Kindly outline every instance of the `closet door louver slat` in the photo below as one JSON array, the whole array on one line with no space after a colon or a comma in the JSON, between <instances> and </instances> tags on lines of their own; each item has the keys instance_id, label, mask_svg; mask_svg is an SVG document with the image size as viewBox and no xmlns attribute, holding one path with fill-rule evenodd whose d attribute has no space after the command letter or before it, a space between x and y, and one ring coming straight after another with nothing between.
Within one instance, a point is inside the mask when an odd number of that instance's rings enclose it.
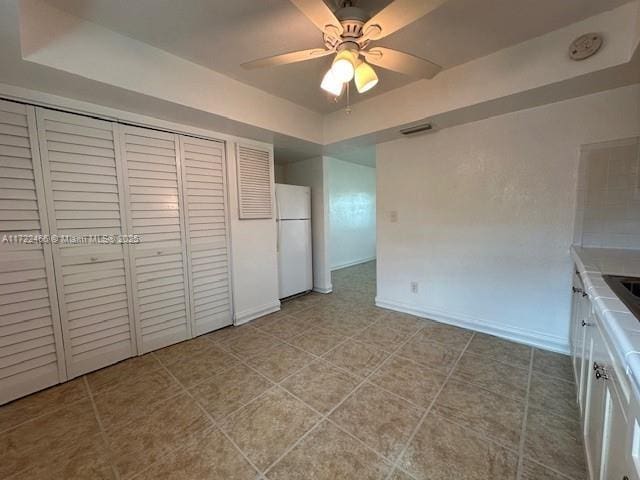
<instances>
[{"instance_id":1,"label":"closet door louver slat","mask_svg":"<svg viewBox=\"0 0 640 480\"><path fill-rule=\"evenodd\" d=\"M122 174L116 135L116 124L86 117L37 108L38 134L43 163L43 173L51 231L67 239L52 246L68 373L70 378L86 373L135 355L136 351L131 302L129 294L129 261L126 245L117 242L118 238L126 233ZM95 239L83 241L82 235L113 236L104 243L98 243Z\"/></svg>"},{"instance_id":2,"label":"closet door louver slat","mask_svg":"<svg viewBox=\"0 0 640 480\"><path fill-rule=\"evenodd\" d=\"M269 219L273 217L272 192L272 162L270 152L265 149L238 144L236 152L237 162L239 219Z\"/></svg>"},{"instance_id":3,"label":"closet door louver slat","mask_svg":"<svg viewBox=\"0 0 640 480\"><path fill-rule=\"evenodd\" d=\"M178 140L178 135L147 129L120 125L121 148L127 173L128 209L128 223L131 234L140 235L141 243L130 247L136 323L139 350L144 353L188 339L192 336L190 313L188 306L189 291L185 233L182 211L182 189Z\"/></svg>"},{"instance_id":4,"label":"closet door louver slat","mask_svg":"<svg viewBox=\"0 0 640 480\"><path fill-rule=\"evenodd\" d=\"M4 240L0 245L0 404L50 386L66 379L66 372L53 270L51 246L43 243L9 243L9 235L45 235L49 233L42 183L42 173L36 135L35 111L33 107L0 100L0 177L3 183L0 189L0 237Z\"/></svg>"},{"instance_id":5,"label":"closet door louver slat","mask_svg":"<svg viewBox=\"0 0 640 480\"><path fill-rule=\"evenodd\" d=\"M185 225L188 239L187 244L191 285L191 312L194 335L200 335L232 324L232 308L229 267L229 254L228 221L226 213L225 152L223 143L182 136L180 142L184 196Z\"/></svg>"}]
</instances>

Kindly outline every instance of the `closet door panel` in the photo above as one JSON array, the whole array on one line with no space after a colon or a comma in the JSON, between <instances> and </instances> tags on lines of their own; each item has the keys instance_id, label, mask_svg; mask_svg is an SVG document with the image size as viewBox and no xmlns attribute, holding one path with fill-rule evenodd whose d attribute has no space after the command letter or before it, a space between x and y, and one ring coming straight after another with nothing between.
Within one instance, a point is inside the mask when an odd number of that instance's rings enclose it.
<instances>
[{"instance_id":1,"label":"closet door panel","mask_svg":"<svg viewBox=\"0 0 640 480\"><path fill-rule=\"evenodd\" d=\"M0 190L0 278L0 404L66 380L66 373L51 251L51 245L30 237L24 242L13 241L10 237L16 235L36 236L49 234L44 197L40 160L35 133L36 129L35 112L33 107L0 100L0 175L2 183Z\"/></svg>"},{"instance_id":2,"label":"closet door panel","mask_svg":"<svg viewBox=\"0 0 640 480\"><path fill-rule=\"evenodd\" d=\"M132 278L133 278L136 320L140 340L139 347L143 353L191 338L190 312L188 306L188 293L187 264L181 196L182 192L180 164L177 136L173 134L129 126L120 126L122 147L127 171L129 228L132 233L140 236L141 243L131 246Z\"/></svg>"},{"instance_id":3,"label":"closet door panel","mask_svg":"<svg viewBox=\"0 0 640 480\"><path fill-rule=\"evenodd\" d=\"M52 245L69 376L74 377L130 357L136 353L129 280L129 261L126 245L120 242L126 231L122 176L115 132L115 124L82 116L41 109L37 109L40 148L42 152L45 185L51 230L60 237L67 237ZM86 237L91 236L109 236L103 239Z\"/></svg>"},{"instance_id":4,"label":"closet door panel","mask_svg":"<svg viewBox=\"0 0 640 480\"><path fill-rule=\"evenodd\" d=\"M194 335L203 334L231 324L232 320L231 293L230 284L228 223L226 211L225 156L223 143L183 136L180 140L184 188L185 224L188 240L188 254L191 285L191 311Z\"/></svg>"}]
</instances>

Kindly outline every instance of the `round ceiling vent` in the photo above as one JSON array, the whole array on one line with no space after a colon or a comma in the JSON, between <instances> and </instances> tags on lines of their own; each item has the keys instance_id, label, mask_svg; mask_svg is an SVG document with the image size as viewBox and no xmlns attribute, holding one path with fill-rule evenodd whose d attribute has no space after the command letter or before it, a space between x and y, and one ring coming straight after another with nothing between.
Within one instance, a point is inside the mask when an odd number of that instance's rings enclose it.
<instances>
[{"instance_id":1,"label":"round ceiling vent","mask_svg":"<svg viewBox=\"0 0 640 480\"><path fill-rule=\"evenodd\" d=\"M599 51L603 44L603 38L601 34L597 33L589 33L579 37L572 42L569 49L569 55L572 60L579 61L586 59L594 55Z\"/></svg>"}]
</instances>

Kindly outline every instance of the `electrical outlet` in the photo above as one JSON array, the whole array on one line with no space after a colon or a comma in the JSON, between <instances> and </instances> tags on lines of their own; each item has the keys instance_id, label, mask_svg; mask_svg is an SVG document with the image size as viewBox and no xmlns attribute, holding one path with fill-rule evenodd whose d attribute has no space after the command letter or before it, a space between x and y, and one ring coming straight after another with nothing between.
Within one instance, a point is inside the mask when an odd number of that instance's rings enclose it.
<instances>
[{"instance_id":1,"label":"electrical outlet","mask_svg":"<svg viewBox=\"0 0 640 480\"><path fill-rule=\"evenodd\" d=\"M388 213L389 217L389 221L392 223L397 223L398 221L398 212L396 211L391 211Z\"/></svg>"},{"instance_id":2,"label":"electrical outlet","mask_svg":"<svg viewBox=\"0 0 640 480\"><path fill-rule=\"evenodd\" d=\"M415 294L419 293L418 292L418 282L412 281L410 284L411 292Z\"/></svg>"}]
</instances>

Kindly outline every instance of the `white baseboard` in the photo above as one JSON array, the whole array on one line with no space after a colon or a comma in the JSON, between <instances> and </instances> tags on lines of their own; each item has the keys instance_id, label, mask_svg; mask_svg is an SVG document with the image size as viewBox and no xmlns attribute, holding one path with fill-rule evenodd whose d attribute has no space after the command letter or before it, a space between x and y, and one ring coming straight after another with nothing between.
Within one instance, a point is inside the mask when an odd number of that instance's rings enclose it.
<instances>
[{"instance_id":1,"label":"white baseboard","mask_svg":"<svg viewBox=\"0 0 640 480\"><path fill-rule=\"evenodd\" d=\"M328 285L330 286L326 288L318 287L313 287L312 291L319 293L325 294L332 293L333 290L332 285Z\"/></svg>"},{"instance_id":2,"label":"white baseboard","mask_svg":"<svg viewBox=\"0 0 640 480\"><path fill-rule=\"evenodd\" d=\"M281 307L279 299L277 301L251 309L236 313L234 316L234 325L238 326L249 322L255 319L263 316L280 310Z\"/></svg>"},{"instance_id":3,"label":"white baseboard","mask_svg":"<svg viewBox=\"0 0 640 480\"><path fill-rule=\"evenodd\" d=\"M454 316L443 311L427 310L418 306L376 297L376 306L409 314L443 323L452 325L492 335L542 349L565 354L569 354L569 346L566 340L555 336L547 335L543 333L530 331L510 326L501 325L468 316Z\"/></svg>"},{"instance_id":4,"label":"white baseboard","mask_svg":"<svg viewBox=\"0 0 640 480\"><path fill-rule=\"evenodd\" d=\"M368 262L376 260L376 256L375 256L367 258L356 260L354 261L341 264L334 266L331 267L331 271L333 271L341 269L346 268L364 263L368 263Z\"/></svg>"}]
</instances>

